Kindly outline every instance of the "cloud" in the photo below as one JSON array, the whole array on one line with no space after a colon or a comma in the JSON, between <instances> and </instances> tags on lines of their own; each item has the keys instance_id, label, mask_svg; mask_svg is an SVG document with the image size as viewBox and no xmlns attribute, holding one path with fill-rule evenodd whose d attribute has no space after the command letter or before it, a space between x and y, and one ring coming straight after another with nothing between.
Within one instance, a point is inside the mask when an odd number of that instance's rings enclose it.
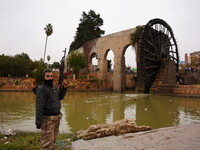
<instances>
[{"instance_id":1,"label":"cloud","mask_svg":"<svg viewBox=\"0 0 200 150\"><path fill-rule=\"evenodd\" d=\"M79 20L83 11L87 12L91 9L100 14L105 23L101 28L107 32L104 33L109 34L132 28L138 25L144 25L151 19L159 17L166 21L172 28L178 43L179 50L181 59L183 59L185 52L191 52L200 50L199 46L200 22L198 15L200 12L199 8L200 4L199 0L162 0L164 1L156 0L142 0L138 1L132 0L103 0L99 1L89 0L81 1L83 0L75 0L71 1L67 0L61 0L57 1L53 0L19 0L15 1L11 0L1 0L0 3L0 34L0 54L15 55L24 52L28 54L30 58L39 60L43 55L45 40L45 36L44 28L46 24L50 23L53 25L54 33L49 38L47 50L47 55L51 56L51 61L60 61L63 55L62 51L66 46L67 50L72 41L79 23Z\"/></svg>"}]
</instances>

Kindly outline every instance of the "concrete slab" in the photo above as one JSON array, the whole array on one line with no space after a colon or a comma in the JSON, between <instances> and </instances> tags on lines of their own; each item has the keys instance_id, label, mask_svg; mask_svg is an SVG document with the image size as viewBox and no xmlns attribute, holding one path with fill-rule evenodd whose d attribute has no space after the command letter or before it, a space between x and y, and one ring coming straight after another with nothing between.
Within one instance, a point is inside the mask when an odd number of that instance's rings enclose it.
<instances>
[{"instance_id":1,"label":"concrete slab","mask_svg":"<svg viewBox=\"0 0 200 150\"><path fill-rule=\"evenodd\" d=\"M72 149L75 150L200 150L200 123L194 123L192 124L175 127L171 127L158 129L144 132L130 133L119 136L113 136L102 138L90 140L78 140L72 143Z\"/></svg>"}]
</instances>

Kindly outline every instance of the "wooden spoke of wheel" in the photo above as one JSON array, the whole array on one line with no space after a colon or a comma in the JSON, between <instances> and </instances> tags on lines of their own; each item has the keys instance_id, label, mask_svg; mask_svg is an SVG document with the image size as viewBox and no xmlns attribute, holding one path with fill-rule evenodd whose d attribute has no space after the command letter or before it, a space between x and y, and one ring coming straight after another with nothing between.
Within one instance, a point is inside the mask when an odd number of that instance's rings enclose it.
<instances>
[{"instance_id":1,"label":"wooden spoke of wheel","mask_svg":"<svg viewBox=\"0 0 200 150\"><path fill-rule=\"evenodd\" d=\"M154 71L154 72L148 75L148 79L149 78L157 73L157 71Z\"/></svg>"},{"instance_id":2,"label":"wooden spoke of wheel","mask_svg":"<svg viewBox=\"0 0 200 150\"><path fill-rule=\"evenodd\" d=\"M144 59L147 59L152 61L159 62L159 60L148 57L144 57Z\"/></svg>"},{"instance_id":3,"label":"wooden spoke of wheel","mask_svg":"<svg viewBox=\"0 0 200 150\"><path fill-rule=\"evenodd\" d=\"M152 54L149 50L146 49L143 49L146 53L153 57L157 58L157 54L156 56L153 52Z\"/></svg>"},{"instance_id":4,"label":"wooden spoke of wheel","mask_svg":"<svg viewBox=\"0 0 200 150\"><path fill-rule=\"evenodd\" d=\"M157 65L153 66L145 67L145 69L150 69L159 68L160 66L161 65Z\"/></svg>"}]
</instances>

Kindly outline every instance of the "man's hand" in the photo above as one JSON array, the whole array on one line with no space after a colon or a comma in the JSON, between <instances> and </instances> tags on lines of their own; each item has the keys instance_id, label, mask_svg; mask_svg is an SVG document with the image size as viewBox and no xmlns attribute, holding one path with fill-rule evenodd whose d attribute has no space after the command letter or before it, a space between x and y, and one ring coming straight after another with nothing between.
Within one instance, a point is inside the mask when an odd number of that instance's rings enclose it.
<instances>
[{"instance_id":1,"label":"man's hand","mask_svg":"<svg viewBox=\"0 0 200 150\"><path fill-rule=\"evenodd\" d=\"M68 88L68 82L66 81L64 81L63 80L62 85L64 88Z\"/></svg>"}]
</instances>

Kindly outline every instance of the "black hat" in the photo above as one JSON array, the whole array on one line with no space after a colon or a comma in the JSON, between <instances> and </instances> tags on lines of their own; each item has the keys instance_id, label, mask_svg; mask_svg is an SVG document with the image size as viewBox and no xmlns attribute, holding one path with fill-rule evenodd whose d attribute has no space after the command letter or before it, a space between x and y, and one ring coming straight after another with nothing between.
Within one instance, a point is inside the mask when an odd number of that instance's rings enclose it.
<instances>
[{"instance_id":1,"label":"black hat","mask_svg":"<svg viewBox=\"0 0 200 150\"><path fill-rule=\"evenodd\" d=\"M48 68L46 69L44 69L43 72L43 77L44 77L46 72L52 72L52 70Z\"/></svg>"}]
</instances>

